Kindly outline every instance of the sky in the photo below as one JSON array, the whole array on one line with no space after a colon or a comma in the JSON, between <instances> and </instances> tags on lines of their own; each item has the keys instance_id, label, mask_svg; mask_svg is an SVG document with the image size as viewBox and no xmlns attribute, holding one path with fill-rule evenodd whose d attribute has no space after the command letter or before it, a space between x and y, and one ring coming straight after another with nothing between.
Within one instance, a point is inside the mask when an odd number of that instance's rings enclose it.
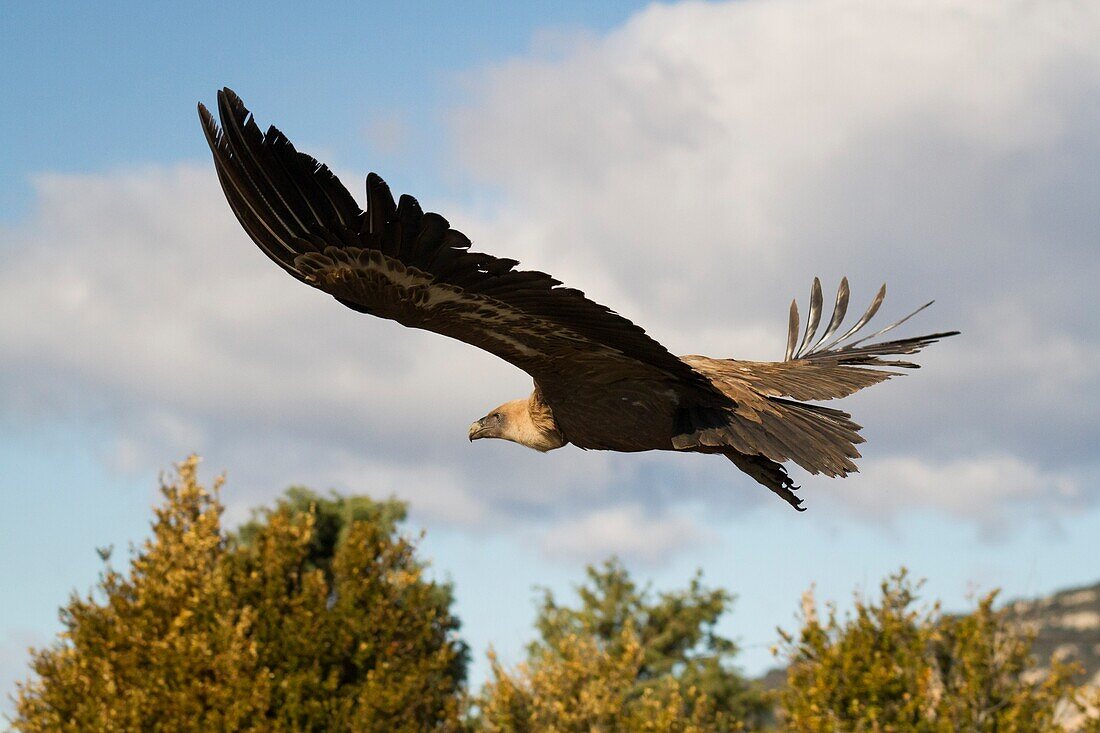
<instances>
[{"instance_id":1,"label":"sky","mask_svg":"<svg viewBox=\"0 0 1100 733\"><path fill-rule=\"evenodd\" d=\"M204 477L226 473L227 522L236 522L292 484L405 499L435 577L452 580L479 682L490 643L507 663L518 661L531 631L538 586L568 597L586 565L616 555L658 590L683 586L695 571L738 596L721 629L742 643L741 667L755 675L771 666L776 626L792 627L802 590L841 604L904 564L949 608L965 608L976 592L999 587L1012 598L1100 580L1100 418L1100 327L1095 318L1100 267L1100 10L1089 1L742 0L710 3L315 3L196 3L170 8L141 3L8 3L0 7L0 136L0 500L0 583L0 695L27 674L27 646L48 644L59 629L57 607L96 582L99 547L127 548L147 537L159 474L193 451L204 457ZM530 378L491 356L447 339L357 314L283 275L246 238L221 196L194 110L224 85L239 92L263 126L276 123L300 148L329 163L359 200L370 169L474 239L475 247L548 272L635 321L675 353L768 360L782 358L788 304L821 275L829 299L842 275L850 278L856 311L887 281L883 322L935 297L905 333L958 329L964 333L921 354L922 370L843 400L865 431L861 473L840 481L793 472L809 511L798 514L720 458L559 450L543 455L498 440L468 444L465 427L498 403L528 394Z\"/></svg>"}]
</instances>

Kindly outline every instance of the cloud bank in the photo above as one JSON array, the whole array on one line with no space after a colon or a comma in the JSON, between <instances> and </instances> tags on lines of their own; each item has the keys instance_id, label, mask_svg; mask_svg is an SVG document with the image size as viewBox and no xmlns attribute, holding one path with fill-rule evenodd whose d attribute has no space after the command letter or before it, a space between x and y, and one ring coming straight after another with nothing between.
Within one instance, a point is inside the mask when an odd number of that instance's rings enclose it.
<instances>
[{"instance_id":1,"label":"cloud bank","mask_svg":"<svg viewBox=\"0 0 1100 733\"><path fill-rule=\"evenodd\" d=\"M643 325L675 352L758 358L781 357L787 303L820 274L829 285L849 275L858 309L884 278L891 286L882 318L938 297L912 329L961 328L965 335L930 349L920 373L845 401L867 434L865 473L841 483L799 476L809 502L873 520L917 507L991 528L1011 526L1013 516L1056 516L1097 498L1085 475L1100 443L1100 330L1084 298L1100 279L1095 201L1100 190L1100 18L1089 4L751 0L652 6L615 31L462 75L467 103L449 113L458 168L494 203L475 209L428 200L481 248L548 271ZM43 174L35 180L36 208L27 220L0 232L7 263L0 273L0 409L4 420L67 420L100 428L103 456L122 470L148 470L196 449L232 471L230 501L255 504L287 481L407 497L420 518L484 531L535 527L547 553L572 556L613 551L652 560L700 540L703 516L786 509L722 461L686 456L614 456L567 449L543 457L510 445L467 445L464 427L490 407L529 390L526 376L464 345L355 314L285 277L248 242L225 204L206 161L91 175Z\"/></svg>"}]
</instances>

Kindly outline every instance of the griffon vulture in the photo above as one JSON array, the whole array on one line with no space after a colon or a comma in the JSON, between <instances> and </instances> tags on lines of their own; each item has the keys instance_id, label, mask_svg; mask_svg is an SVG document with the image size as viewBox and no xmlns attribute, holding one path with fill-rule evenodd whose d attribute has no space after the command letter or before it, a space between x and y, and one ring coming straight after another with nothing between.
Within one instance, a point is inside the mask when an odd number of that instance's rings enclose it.
<instances>
[{"instance_id":1,"label":"griffon vulture","mask_svg":"<svg viewBox=\"0 0 1100 733\"><path fill-rule=\"evenodd\" d=\"M802 502L782 464L791 460L813 474L841 477L856 471L860 427L843 411L806 402L840 398L899 374L895 368L914 368L914 363L889 357L914 353L955 331L888 341L874 340L906 319L857 340L852 340L877 312L885 294L884 285L860 319L838 337L848 304L849 286L842 279L830 322L816 339L822 308L821 284L814 280L805 332L800 332L797 304L792 301L785 359L779 362L755 362L697 356L675 357L635 324L544 273L517 269L517 261L470 251L470 241L438 214L423 212L415 198L404 194L396 204L383 180L373 172L367 176L365 212L327 167L299 151L274 126L263 134L238 96L227 88L217 94L221 129L203 104L198 109L222 187L236 218L263 253L295 278L330 295L351 309L458 339L500 357L534 377L533 393L495 408L468 428L468 439L501 438L544 452L572 443L580 448L629 452L663 450L719 454L799 510Z\"/></svg>"}]
</instances>

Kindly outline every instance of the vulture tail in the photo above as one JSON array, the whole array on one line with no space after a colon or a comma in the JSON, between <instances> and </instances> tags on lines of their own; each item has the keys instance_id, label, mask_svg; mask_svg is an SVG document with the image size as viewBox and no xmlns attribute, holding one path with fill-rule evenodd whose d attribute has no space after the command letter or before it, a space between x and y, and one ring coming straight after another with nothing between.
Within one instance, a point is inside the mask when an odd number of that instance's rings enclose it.
<instances>
[{"instance_id":1,"label":"vulture tail","mask_svg":"<svg viewBox=\"0 0 1100 733\"><path fill-rule=\"evenodd\" d=\"M856 446L865 441L859 434L860 427L844 411L778 398L766 398L750 420L736 410L721 407L697 405L684 409L679 416L679 432L672 440L675 449L704 453L719 453L726 456L738 468L800 510L802 501L793 492L798 489L781 464L791 460L811 474L822 474L832 477L842 477L858 471L855 460L861 456Z\"/></svg>"}]
</instances>

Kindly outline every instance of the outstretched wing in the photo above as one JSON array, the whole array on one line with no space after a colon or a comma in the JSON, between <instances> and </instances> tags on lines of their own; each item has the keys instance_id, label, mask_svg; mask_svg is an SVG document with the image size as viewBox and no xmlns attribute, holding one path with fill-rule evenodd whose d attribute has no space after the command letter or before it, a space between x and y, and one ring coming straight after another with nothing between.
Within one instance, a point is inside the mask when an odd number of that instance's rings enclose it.
<instances>
[{"instance_id":1,"label":"outstretched wing","mask_svg":"<svg viewBox=\"0 0 1100 733\"><path fill-rule=\"evenodd\" d=\"M221 129L201 103L198 110L225 195L242 226L263 252L294 277L329 294L349 308L455 338L493 353L530 373L538 383L554 383L556 392L619 381L664 382L687 389L710 389L707 382L633 323L541 272L516 270L517 261L469 251L470 241L438 214L423 212L414 197L404 195L396 205L385 182L372 172L367 178L367 211L363 211L329 168L297 150L274 126L262 133L238 96L227 88L217 94Z\"/></svg>"}]
</instances>

